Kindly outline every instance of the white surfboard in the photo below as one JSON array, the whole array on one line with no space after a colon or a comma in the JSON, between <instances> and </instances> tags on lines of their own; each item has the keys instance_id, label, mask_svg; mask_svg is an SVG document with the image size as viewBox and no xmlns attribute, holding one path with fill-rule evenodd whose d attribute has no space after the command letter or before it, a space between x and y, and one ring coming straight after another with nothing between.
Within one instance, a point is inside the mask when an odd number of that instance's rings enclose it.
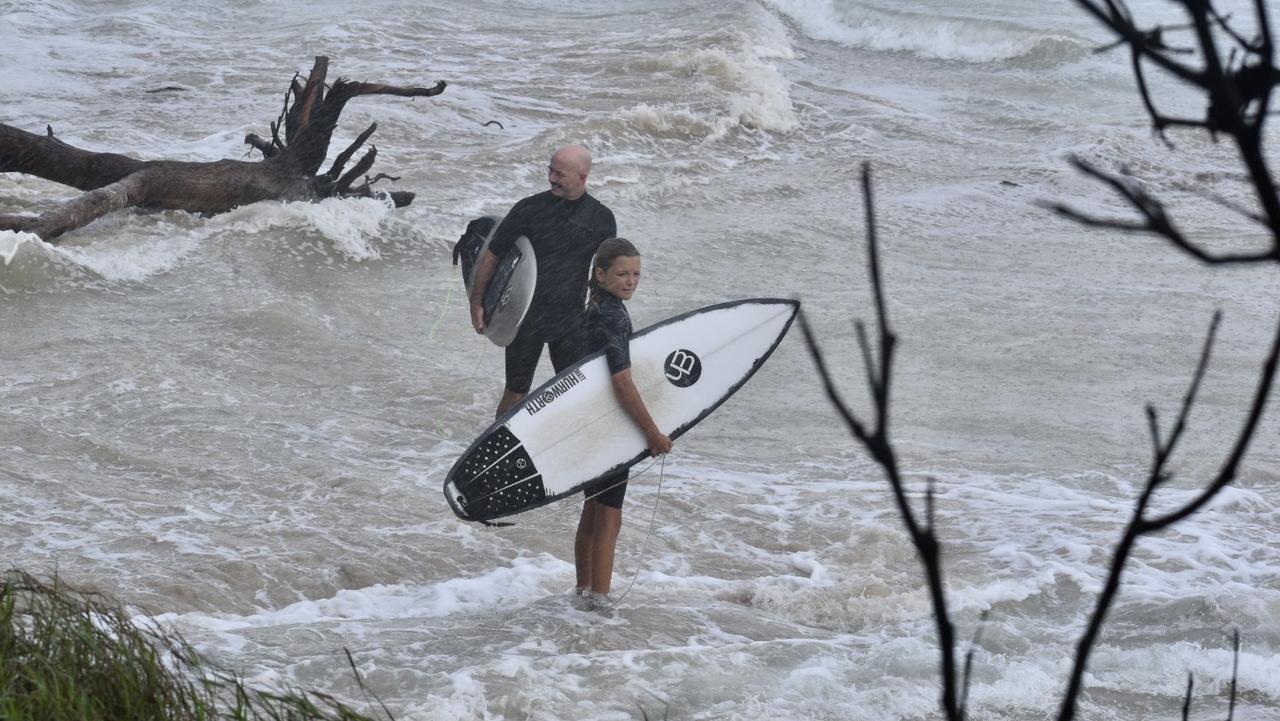
<instances>
[{"instance_id":1,"label":"white surfboard","mask_svg":"<svg viewBox=\"0 0 1280 721\"><path fill-rule=\"evenodd\" d=\"M528 237L520 236L511 251L502 257L488 286L483 300L486 322L483 334L498 346L505 347L513 341L532 301L537 281L537 263L535 254ZM502 220L500 216L486 216L473 222L455 248L455 265L460 258L464 284L469 298L478 259L486 251Z\"/></svg>"},{"instance_id":2,"label":"white surfboard","mask_svg":"<svg viewBox=\"0 0 1280 721\"><path fill-rule=\"evenodd\" d=\"M616 400L604 354L599 351L543 384L480 435L454 465L445 479L444 493L452 509L463 520L486 521L535 508L578 491L585 485L607 474L632 465L649 455L644 434ZM712 412L749 379L771 354L789 328L800 306L797 300L751 299L710 306L655 324L633 335L630 344L632 378L659 429L674 439Z\"/></svg>"}]
</instances>

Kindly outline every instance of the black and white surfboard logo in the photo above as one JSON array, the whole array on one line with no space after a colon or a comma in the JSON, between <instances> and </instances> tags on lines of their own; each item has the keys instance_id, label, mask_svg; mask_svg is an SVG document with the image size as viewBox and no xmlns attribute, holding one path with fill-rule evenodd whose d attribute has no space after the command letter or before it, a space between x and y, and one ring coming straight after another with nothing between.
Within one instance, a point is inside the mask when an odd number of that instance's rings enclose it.
<instances>
[{"instance_id":1,"label":"black and white surfboard logo","mask_svg":"<svg viewBox=\"0 0 1280 721\"><path fill-rule=\"evenodd\" d=\"M683 349L679 349L669 354L664 365L664 373L669 382L678 387L682 388L691 386L699 380L701 373L701 362L697 355L691 351Z\"/></svg>"}]
</instances>

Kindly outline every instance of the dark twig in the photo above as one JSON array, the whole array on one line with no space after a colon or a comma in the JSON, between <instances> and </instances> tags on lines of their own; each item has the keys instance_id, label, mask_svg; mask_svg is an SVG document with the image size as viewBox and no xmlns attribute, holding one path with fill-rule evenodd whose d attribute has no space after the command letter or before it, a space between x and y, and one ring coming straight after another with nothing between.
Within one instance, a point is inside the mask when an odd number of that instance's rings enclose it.
<instances>
[{"instance_id":1,"label":"dark twig","mask_svg":"<svg viewBox=\"0 0 1280 721\"><path fill-rule=\"evenodd\" d=\"M1260 38L1251 42L1232 29L1227 18L1217 11L1210 0L1187 0L1181 3L1190 21L1184 26L1144 30L1137 27L1123 0L1075 0L1078 4L1116 34L1117 44L1127 44L1132 52L1135 80L1155 131L1167 143L1165 128L1181 126L1206 130L1215 140L1222 134L1232 141L1247 173L1262 213L1249 214L1270 237L1270 249L1264 253L1214 255L1203 250L1173 229L1173 222L1124 223L1091 218L1059 206L1052 206L1057 211L1094 227L1106 227L1132 232L1150 232L1166 237L1177 247L1209 263L1280 262L1280 196L1263 147L1272 93L1280 83L1280 71L1274 66L1274 48L1264 1L1254 0ZM1203 120L1172 119L1159 111L1143 72L1143 63L1148 63L1198 90L1207 102ZM1162 30L1189 28L1198 44L1197 63L1181 63L1172 56L1178 52L1163 41ZM1120 192L1151 221L1148 204L1124 191ZM1222 30L1231 44L1225 54L1218 46L1217 30ZM1080 168L1114 186L1107 174Z\"/></svg>"},{"instance_id":2,"label":"dark twig","mask_svg":"<svg viewBox=\"0 0 1280 721\"><path fill-rule=\"evenodd\" d=\"M1186 126L1195 127L1199 125L1199 121L1174 119L1163 116L1156 108L1151 98L1142 64L1142 56L1138 49L1134 48L1131 52L1131 66L1139 91L1139 95L1153 123L1153 129L1156 135L1166 147L1171 149L1175 146L1165 133L1166 128L1171 127Z\"/></svg>"},{"instance_id":3,"label":"dark twig","mask_svg":"<svg viewBox=\"0 0 1280 721\"><path fill-rule=\"evenodd\" d=\"M1182 717L1183 721L1189 721L1192 695L1194 686L1194 674L1189 672L1182 710Z\"/></svg>"},{"instance_id":4,"label":"dark twig","mask_svg":"<svg viewBox=\"0 0 1280 721\"><path fill-rule=\"evenodd\" d=\"M1167 439L1158 444L1146 486L1140 495L1130 521L1115 551L1107 578L1085 632L1079 642L1070 680L1059 717L1059 721L1067 721L1074 717L1075 706L1090 653L1095 643L1108 610L1118 590L1124 566L1138 538L1164 529L1195 513L1209 503L1220 491L1232 482L1254 436L1269 398L1280 357L1280 327L1276 332L1271 348L1264 362L1254 397L1243 426L1218 473L1193 500L1170 512L1149 519L1146 514L1154 491L1170 477L1166 469L1168 461L1186 427L1186 422L1195 401L1196 393L1206 370L1218 320L1215 315L1194 379L1185 397L1177 420Z\"/></svg>"},{"instance_id":5,"label":"dark twig","mask_svg":"<svg viewBox=\"0 0 1280 721\"><path fill-rule=\"evenodd\" d=\"M1187 54L1194 53L1194 49L1169 46L1165 43L1163 34L1165 30L1187 29L1191 26L1167 27L1158 26L1151 30L1142 32L1143 45L1152 49L1181 54ZM1111 50L1117 47L1128 44L1128 40L1123 38L1094 49L1094 54L1100 54Z\"/></svg>"},{"instance_id":6,"label":"dark twig","mask_svg":"<svg viewBox=\"0 0 1280 721\"><path fill-rule=\"evenodd\" d=\"M279 151L273 141L269 141L262 138L256 134L252 133L245 136L244 142L250 145L261 152L265 158L269 158L275 156Z\"/></svg>"},{"instance_id":7,"label":"dark twig","mask_svg":"<svg viewBox=\"0 0 1280 721\"><path fill-rule=\"evenodd\" d=\"M1116 229L1129 232L1147 232L1160 235L1177 248L1208 264L1249 264L1274 259L1275 250L1252 253L1213 253L1198 246L1183 234L1168 215L1163 204L1144 190L1130 177L1123 175L1112 175L1077 157L1072 157L1071 162L1077 169L1109 185L1135 209L1142 215L1144 222L1128 221L1087 215L1061 203L1039 203L1040 205L1076 222L1093 227Z\"/></svg>"},{"instance_id":8,"label":"dark twig","mask_svg":"<svg viewBox=\"0 0 1280 721\"><path fill-rule=\"evenodd\" d=\"M1135 79L1154 128L1160 133L1172 123L1206 130L1214 140L1225 134L1234 144L1262 212L1258 214L1217 197L1215 201L1255 223L1271 237L1267 252L1218 254L1207 251L1181 233L1167 214L1165 206L1129 179L1106 173L1078 159L1072 159L1078 169L1108 184L1141 214L1144 223L1090 217L1059 204L1046 206L1085 225L1156 234L1205 263L1230 264L1280 261L1280 198L1263 149L1271 94L1280 82L1280 73L1273 64L1274 49L1264 0L1253 2L1260 37L1252 42L1235 32L1209 0L1181 1L1198 46L1198 65L1182 64L1172 58L1170 48L1137 28L1123 0L1076 0L1079 5L1109 28L1133 53ZM1123 569L1138 539L1171 526L1203 508L1234 479L1257 430L1273 386L1280 355L1280 327L1276 330L1243 424L1217 472L1192 500L1162 515L1147 516L1154 492L1173 477L1167 465L1184 431L1207 365L1221 315L1215 315L1191 384L1167 438L1162 436L1155 408L1148 406L1147 415L1153 446L1153 458L1148 478L1113 556L1104 586L1078 646L1072 672L1058 718L1062 721L1073 719L1088 657L1120 585ZM1207 103L1203 121L1171 120L1158 111L1142 71L1144 60L1196 89ZM1222 29L1232 45L1224 55L1218 48L1215 30ZM1194 679L1189 676L1182 717L1188 719ZM1230 716L1234 712L1236 664L1239 658L1236 634Z\"/></svg>"},{"instance_id":9,"label":"dark twig","mask_svg":"<svg viewBox=\"0 0 1280 721\"><path fill-rule=\"evenodd\" d=\"M1265 225L1266 219L1261 215L1218 193L1197 185L1184 186L1185 190L1212 202L1234 213L1244 219L1257 224Z\"/></svg>"},{"instance_id":10,"label":"dark twig","mask_svg":"<svg viewBox=\"0 0 1280 721\"><path fill-rule=\"evenodd\" d=\"M383 179L390 180L394 182L401 178L380 173L371 178L366 176L365 180L361 185L352 187L340 193L342 197L375 197L373 185ZM394 191L386 194L396 205L396 207L400 207L412 200L412 193L406 202L402 204L397 197L401 193Z\"/></svg>"},{"instance_id":11,"label":"dark twig","mask_svg":"<svg viewBox=\"0 0 1280 721\"><path fill-rule=\"evenodd\" d=\"M371 146L369 151L348 171L335 183L334 188L335 194L340 194L346 191L354 180L365 173L371 168L375 161L377 153L376 146Z\"/></svg>"},{"instance_id":12,"label":"dark twig","mask_svg":"<svg viewBox=\"0 0 1280 721\"><path fill-rule=\"evenodd\" d=\"M1085 630L1078 642L1072 669L1058 718L1061 721L1068 721L1073 718L1088 661L1109 610L1118 592L1125 566L1139 537L1156 530L1144 517L1156 489L1168 479L1167 464L1187 426L1187 421L1208 366L1221 314L1215 314L1209 330L1191 383L1185 395L1177 418L1167 438L1162 440L1158 428L1153 427L1152 434L1155 445L1152 464L1146 484L1137 501L1129 522L1114 552L1107 577ZM1147 413L1150 423L1155 424L1155 411L1149 408Z\"/></svg>"},{"instance_id":13,"label":"dark twig","mask_svg":"<svg viewBox=\"0 0 1280 721\"><path fill-rule=\"evenodd\" d=\"M648 714L647 710L637 702L637 706L641 714L642 721L653 721ZM670 705L664 703L662 721L669 721Z\"/></svg>"},{"instance_id":14,"label":"dark twig","mask_svg":"<svg viewBox=\"0 0 1280 721\"><path fill-rule=\"evenodd\" d=\"M369 138L377 130L377 122L369 124L371 125L364 131L345 149L336 157L334 162L325 175L331 179L337 179L350 158Z\"/></svg>"},{"instance_id":15,"label":"dark twig","mask_svg":"<svg viewBox=\"0 0 1280 721\"><path fill-rule=\"evenodd\" d=\"M864 325L857 323L859 343L876 416L874 430L870 430L847 405L838 391L806 316L801 312L801 325L806 343L830 400L855 437L884 471L901 517L924 568L938 636L942 682L942 706L947 718L956 721L962 718L959 696L955 652L954 628L949 617L942 572L940 546L935 534L932 481L926 495L925 522L922 526L907 496L897 456L889 435L889 415L891 399L893 360L897 339L889 322L879 258L870 167L864 162L861 177L866 218L868 266L877 321L879 356L874 360Z\"/></svg>"},{"instance_id":16,"label":"dark twig","mask_svg":"<svg viewBox=\"0 0 1280 721\"><path fill-rule=\"evenodd\" d=\"M279 151L283 151L285 148L284 142L280 139L279 130L281 126L279 122L272 121L270 125L273 146Z\"/></svg>"},{"instance_id":17,"label":"dark twig","mask_svg":"<svg viewBox=\"0 0 1280 721\"><path fill-rule=\"evenodd\" d=\"M1240 642L1239 633L1239 629L1233 629L1233 667L1230 685L1228 714L1227 721L1233 721L1235 707L1236 705L1238 673Z\"/></svg>"},{"instance_id":18,"label":"dark twig","mask_svg":"<svg viewBox=\"0 0 1280 721\"><path fill-rule=\"evenodd\" d=\"M1197 512L1210 502L1221 490L1234 481L1239 465L1243 460L1260 424L1271 394L1280 358L1280 326L1278 326L1270 349L1264 362L1244 424L1218 473L1207 485L1198 496L1180 508L1158 517L1146 520L1143 527L1143 533L1151 533L1168 527Z\"/></svg>"}]
</instances>

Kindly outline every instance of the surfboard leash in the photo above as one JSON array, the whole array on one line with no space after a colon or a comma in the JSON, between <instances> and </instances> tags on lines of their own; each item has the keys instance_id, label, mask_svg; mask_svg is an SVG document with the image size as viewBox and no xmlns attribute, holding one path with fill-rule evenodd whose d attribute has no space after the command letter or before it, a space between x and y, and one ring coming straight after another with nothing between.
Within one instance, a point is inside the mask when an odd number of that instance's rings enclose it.
<instances>
[{"instance_id":1,"label":"surfboard leash","mask_svg":"<svg viewBox=\"0 0 1280 721\"><path fill-rule=\"evenodd\" d=\"M666 454L660 457L661 463L657 490L648 529L643 543L635 572L626 589L615 599L610 601L609 608L616 608L630 591L635 584L644 562L649 542L655 526L657 511L660 503L662 487L665 474L665 466Z\"/></svg>"},{"instance_id":2,"label":"surfboard leash","mask_svg":"<svg viewBox=\"0 0 1280 721\"><path fill-rule=\"evenodd\" d=\"M448 291L440 313L430 330L428 336L429 341L433 340L435 332L447 313L452 299L453 291L453 284L451 284Z\"/></svg>"}]
</instances>

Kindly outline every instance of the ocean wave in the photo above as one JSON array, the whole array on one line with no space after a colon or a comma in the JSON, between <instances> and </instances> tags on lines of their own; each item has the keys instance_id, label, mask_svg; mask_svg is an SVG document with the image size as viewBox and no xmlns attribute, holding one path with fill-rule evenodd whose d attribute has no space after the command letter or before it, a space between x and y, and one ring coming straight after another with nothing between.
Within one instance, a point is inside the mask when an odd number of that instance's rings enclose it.
<instances>
[{"instance_id":1,"label":"ocean wave","mask_svg":"<svg viewBox=\"0 0 1280 721\"><path fill-rule=\"evenodd\" d=\"M568 562L544 554L534 557L513 559L510 566L494 568L480 576L449 578L421 585L399 584L379 585L358 589L344 589L327 598L297 601L282 608L262 609L248 615L192 613L169 613L156 616L161 622L182 624L215 631L232 632L244 629L339 621L374 621L408 619L442 618L523 607L562 588L571 568Z\"/></svg>"},{"instance_id":2,"label":"ocean wave","mask_svg":"<svg viewBox=\"0 0 1280 721\"><path fill-rule=\"evenodd\" d=\"M836 0L762 0L767 5L794 24L800 32L813 39L876 51L909 53L924 58L959 61L970 63L1011 62L1040 64L1084 57L1089 51L1089 45L1080 39L1065 35L1048 33L1009 22L982 18L931 15L878 8L863 4Z\"/></svg>"},{"instance_id":3,"label":"ocean wave","mask_svg":"<svg viewBox=\"0 0 1280 721\"><path fill-rule=\"evenodd\" d=\"M76 284L103 281L111 283L137 282L178 267L200 243L200 239L181 225L172 225L163 216L125 232L114 226L116 215L98 221L74 240L83 242L79 244L49 244L33 234L0 231L0 287L8 290L46 288L69 282ZM94 234L93 228L111 231Z\"/></svg>"},{"instance_id":4,"label":"ocean wave","mask_svg":"<svg viewBox=\"0 0 1280 721\"><path fill-rule=\"evenodd\" d=\"M34 234L0 230L0 290L8 291L37 289L68 280L83 279L93 280L99 277L92 270L78 263L57 247L44 242Z\"/></svg>"},{"instance_id":5,"label":"ocean wave","mask_svg":"<svg viewBox=\"0 0 1280 721\"><path fill-rule=\"evenodd\" d=\"M393 208L390 203L375 198L347 199L328 198L318 202L258 203L238 208L209 220L211 227L217 230L244 233L259 233L270 230L289 229L318 234L337 251L348 258L360 261L377 259L382 256L376 245L386 221L391 217Z\"/></svg>"},{"instance_id":6,"label":"ocean wave","mask_svg":"<svg viewBox=\"0 0 1280 721\"><path fill-rule=\"evenodd\" d=\"M794 53L787 30L776 17L760 9L742 29L701 38L697 43L653 57L629 63L629 70L653 75L669 74L678 77L695 77L713 91L709 98L699 92L694 108L710 99L716 102L712 117L702 121L715 128L717 137L731 126L789 134L799 127L790 92L791 85L779 70L775 61L794 59Z\"/></svg>"},{"instance_id":7,"label":"ocean wave","mask_svg":"<svg viewBox=\"0 0 1280 721\"><path fill-rule=\"evenodd\" d=\"M58 253L58 249L31 233L16 233L12 231L0 231L0 274L0 286L5 286L24 278L37 278L55 268L62 270L74 265Z\"/></svg>"},{"instance_id":8,"label":"ocean wave","mask_svg":"<svg viewBox=\"0 0 1280 721\"><path fill-rule=\"evenodd\" d=\"M695 48L672 52L657 60L656 64L678 73L693 74L724 93L726 102L722 109L725 118L746 128L785 133L793 132L799 126L790 94L790 85L774 65L748 49L728 50L721 48Z\"/></svg>"}]
</instances>

